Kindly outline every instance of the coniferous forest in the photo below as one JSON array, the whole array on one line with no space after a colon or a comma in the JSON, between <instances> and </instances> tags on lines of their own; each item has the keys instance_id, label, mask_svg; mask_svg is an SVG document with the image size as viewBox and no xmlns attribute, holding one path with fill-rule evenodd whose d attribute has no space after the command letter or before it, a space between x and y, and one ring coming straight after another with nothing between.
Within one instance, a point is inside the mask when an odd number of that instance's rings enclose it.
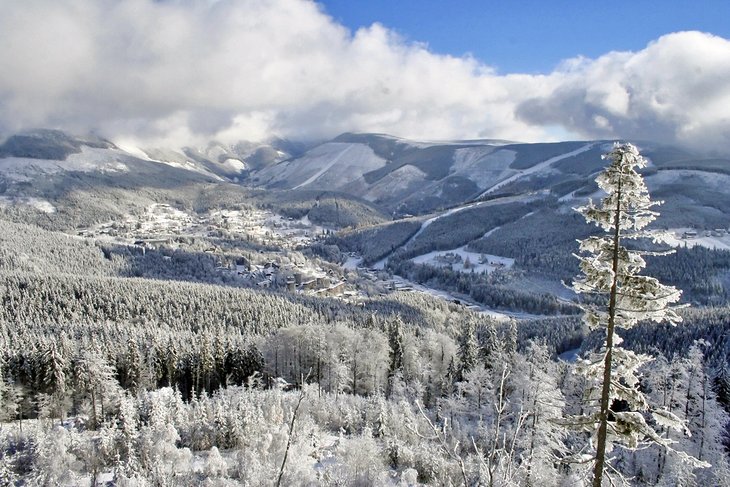
<instances>
[{"instance_id":1,"label":"coniferous forest","mask_svg":"<svg viewBox=\"0 0 730 487\"><path fill-rule=\"evenodd\" d=\"M600 359L606 355L603 302L598 289L607 282L590 274L585 260L566 261L561 250L532 260L517 246L516 270L477 274L413 263L414 247L396 250L414 239L421 223L407 219L392 228L379 224L322 235L291 248L269 233L234 226L232 213L218 220L207 218L207 233L161 237L141 219L77 236L22 222L8 210L0 220L0 482L4 485L113 485L117 486L252 485L588 485L594 478L597 402L601 386ZM676 296L660 307L620 293L617 328L621 338L613 350L615 367L605 419L608 429L604 476L613 485L730 485L727 430L730 407L730 313L723 284L707 285L728 260L725 252L696 248L661 256L652 251L646 260L654 277L637 280L642 246L619 252L627 267L624 285L659 295L658 279L678 285ZM534 203L482 211L484 225L463 238L435 225L417 235L436 249L466 244L487 229L538 210ZM571 300L510 285L516 274L572 273L580 298ZM392 287L394 274L439 287L494 309L517 311L513 316L487 313L457 300ZM330 280L344 279L351 290L345 295L305 291L305 269L317 267ZM391 256L383 271L347 268L343 260L368 246L365 261ZM603 252L596 230L588 227L580 249ZM266 209L256 200L232 210L239 219ZM133 244L111 237L118 234L148 232ZM682 289L692 307L670 310ZM667 310L675 324L647 322ZM498 254L494 240L473 243ZM641 304L645 311L625 311Z\"/></svg>"},{"instance_id":2,"label":"coniferous forest","mask_svg":"<svg viewBox=\"0 0 730 487\"><path fill-rule=\"evenodd\" d=\"M0 487L730 487L730 17L730 0L645 2L254 0L0 0Z\"/></svg>"}]
</instances>

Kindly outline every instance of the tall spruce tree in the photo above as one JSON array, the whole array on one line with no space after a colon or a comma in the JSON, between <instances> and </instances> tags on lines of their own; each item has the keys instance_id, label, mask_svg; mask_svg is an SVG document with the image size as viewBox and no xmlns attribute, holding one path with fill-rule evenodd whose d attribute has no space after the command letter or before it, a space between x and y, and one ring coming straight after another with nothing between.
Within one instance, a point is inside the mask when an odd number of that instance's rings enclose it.
<instances>
[{"instance_id":1,"label":"tall spruce tree","mask_svg":"<svg viewBox=\"0 0 730 487\"><path fill-rule=\"evenodd\" d=\"M679 300L682 291L662 284L656 279L638 274L646 265L643 256L648 253L632 249L624 245L627 240L650 239L656 243L661 235L645 229L659 214L651 209L660 203L651 201L642 176L636 171L647 164L634 145L617 143L604 158L609 160L608 166L595 180L606 195L599 205L590 201L587 205L576 209L587 221L600 227L606 233L580 240L580 266L582 274L574 280L573 289L578 293L590 295L583 307L585 321L588 326L605 330L605 342L602 351L576 367L587 379L589 386L587 414L567 420L591 433L595 449L593 472L593 487L600 487L607 467L606 456L615 443L631 449L646 441L653 442L669 448L670 441L659 435L647 421L644 414L650 412L656 424L683 429L682 421L669 411L651 408L639 388L638 369L652 358L621 348L615 327L629 328L642 321L678 323L682 319L671 306ZM688 462L694 460L683 453ZM582 455L581 461L591 460Z\"/></svg>"}]
</instances>

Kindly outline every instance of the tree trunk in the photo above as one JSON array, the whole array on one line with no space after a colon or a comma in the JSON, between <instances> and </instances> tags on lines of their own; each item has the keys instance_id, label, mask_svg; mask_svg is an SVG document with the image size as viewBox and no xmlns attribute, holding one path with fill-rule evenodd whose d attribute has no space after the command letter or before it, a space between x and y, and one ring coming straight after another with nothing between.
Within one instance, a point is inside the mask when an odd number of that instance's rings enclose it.
<instances>
[{"instance_id":1,"label":"tree trunk","mask_svg":"<svg viewBox=\"0 0 730 487\"><path fill-rule=\"evenodd\" d=\"M620 221L622 194L621 189L621 179L619 178L617 193L617 200L614 221L614 225L612 265L613 275L609 301L609 314L606 339L606 353L604 361L604 371L600 406L599 427L597 439L597 445L596 460L594 468L594 474L593 487L601 487L605 462L605 458L607 438L607 430L610 390L612 374L612 358L616 310L620 233Z\"/></svg>"},{"instance_id":2,"label":"tree trunk","mask_svg":"<svg viewBox=\"0 0 730 487\"><path fill-rule=\"evenodd\" d=\"M92 413L91 422L91 427L94 431L95 430L97 429L97 421L96 402L95 390L92 386L90 390L91 402Z\"/></svg>"},{"instance_id":3,"label":"tree trunk","mask_svg":"<svg viewBox=\"0 0 730 487\"><path fill-rule=\"evenodd\" d=\"M355 356L353 363L353 383L352 394L355 395L357 394L357 359Z\"/></svg>"}]
</instances>

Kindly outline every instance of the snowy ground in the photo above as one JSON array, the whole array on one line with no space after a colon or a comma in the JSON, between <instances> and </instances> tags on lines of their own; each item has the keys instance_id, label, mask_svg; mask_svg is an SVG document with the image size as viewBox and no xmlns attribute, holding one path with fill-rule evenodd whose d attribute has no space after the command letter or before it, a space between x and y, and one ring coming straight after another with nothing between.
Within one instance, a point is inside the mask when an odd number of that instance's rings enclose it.
<instances>
[{"instance_id":1,"label":"snowy ground","mask_svg":"<svg viewBox=\"0 0 730 487\"><path fill-rule=\"evenodd\" d=\"M578 348L570 350L564 352L557 357L564 362L574 363L578 360L581 349Z\"/></svg>"},{"instance_id":2,"label":"snowy ground","mask_svg":"<svg viewBox=\"0 0 730 487\"><path fill-rule=\"evenodd\" d=\"M330 142L316 147L300 158L278 164L274 167L263 169L257 176L261 180L270 183L282 183L295 189L306 187L314 187L331 189L340 188L362 178L363 174L377 169L385 165L386 161L376 155L370 147L364 144L357 144Z\"/></svg>"},{"instance_id":3,"label":"snowy ground","mask_svg":"<svg viewBox=\"0 0 730 487\"><path fill-rule=\"evenodd\" d=\"M476 183L480 190L488 188L494 181L496 174L501 174L509 169L510 164L514 161L516 155L515 151L502 149L495 152L493 147L475 147L458 149L454 153L454 163L452 170L454 174L462 174Z\"/></svg>"},{"instance_id":4,"label":"snowy ground","mask_svg":"<svg viewBox=\"0 0 730 487\"><path fill-rule=\"evenodd\" d=\"M361 257L354 255L350 255L346 261L346 262L342 264L342 268L349 270L355 270L362 265L363 260Z\"/></svg>"},{"instance_id":5,"label":"snowy ground","mask_svg":"<svg viewBox=\"0 0 730 487\"><path fill-rule=\"evenodd\" d=\"M486 254L471 252L466 250L466 245L455 249L444 251L435 251L415 257L411 259L414 263L431 265L437 267L449 267L453 270L458 272L475 273L490 273L497 269L511 268L514 263L514 259ZM450 253L451 256L460 256L460 261L452 263L447 262Z\"/></svg>"},{"instance_id":6,"label":"snowy ground","mask_svg":"<svg viewBox=\"0 0 730 487\"><path fill-rule=\"evenodd\" d=\"M65 160L38 159L14 157L0 158L0 173L8 179L16 181L31 181L41 174L52 174L64 171L91 172L95 171L106 172L128 172L130 168L120 159L121 152L97 148L83 147L81 153L69 155Z\"/></svg>"},{"instance_id":7,"label":"snowy ground","mask_svg":"<svg viewBox=\"0 0 730 487\"><path fill-rule=\"evenodd\" d=\"M475 311L482 313L499 320L506 320L517 315L516 314L493 310L477 304L468 301L462 297L458 297L450 293L445 291L427 287L408 280L398 275L392 275L392 281L396 290L400 289L405 290L409 289L415 292L419 292L433 297L451 302L459 302L471 308Z\"/></svg>"},{"instance_id":8,"label":"snowy ground","mask_svg":"<svg viewBox=\"0 0 730 487\"><path fill-rule=\"evenodd\" d=\"M146 152L132 143L118 142L117 146L120 152L128 154L134 157L148 162L152 162L199 173L216 180L223 181L221 177L211 172L205 168L193 163L181 154L173 153L175 157L152 157ZM228 164L230 168L232 166Z\"/></svg>"},{"instance_id":9,"label":"snowy ground","mask_svg":"<svg viewBox=\"0 0 730 487\"><path fill-rule=\"evenodd\" d=\"M56 211L56 207L47 200L31 197L13 198L4 196L0 196L0 207L5 207L20 203L31 206L45 213L53 213Z\"/></svg>"},{"instance_id":10,"label":"snowy ground","mask_svg":"<svg viewBox=\"0 0 730 487\"><path fill-rule=\"evenodd\" d=\"M719 229L710 231L704 230L698 230L687 228L678 228L668 230L668 237L664 239L666 243L674 247L689 247L700 246L712 249L725 250L730 250L730 233L725 229ZM685 232L697 232L697 237L685 237Z\"/></svg>"},{"instance_id":11,"label":"snowy ground","mask_svg":"<svg viewBox=\"0 0 730 487\"><path fill-rule=\"evenodd\" d=\"M529 168L522 170L520 170L515 174L499 182L482 193L479 197L482 197L492 193L510 183L516 180L537 172L547 169L554 163L564 159L569 158L587 151L594 147L595 143L590 143L573 151L548 159Z\"/></svg>"}]
</instances>

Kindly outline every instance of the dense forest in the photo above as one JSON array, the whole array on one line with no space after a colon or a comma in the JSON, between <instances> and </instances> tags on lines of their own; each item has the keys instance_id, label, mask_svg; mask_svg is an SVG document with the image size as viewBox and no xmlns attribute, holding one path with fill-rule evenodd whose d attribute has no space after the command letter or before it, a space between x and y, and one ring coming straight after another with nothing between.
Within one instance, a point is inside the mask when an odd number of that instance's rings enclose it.
<instances>
[{"instance_id":1,"label":"dense forest","mask_svg":"<svg viewBox=\"0 0 730 487\"><path fill-rule=\"evenodd\" d=\"M359 303L251 288L219 272L218 258L202 252L194 238L173 250L162 248L141 253L133 248L51 232L34 226L1 221L0 284L3 305L0 311L0 482L9 485L266 485L536 485L579 485L589 474L586 468L566 460L579 449L585 434L560 425L560 419L581 408L583 386L571 363L557 360L559 354L582 347L587 353L597 343L584 328L572 305L502 287L499 275L480 276L416 267L407 260L392 259L393 270L458 290L492 306L555 314L551 319L495 320L459 305L416 293L396 292L373 296ZM672 328L642 325L624 334L627 345L657 357L642 370L642 386L651 399L684 419L693 436L665 431L676 443L677 454L656 448L614 451L614 466L634 484L726 485L729 471L722 441L730 399L726 308L686 310L684 325ZM681 451L713 464L712 468L686 469ZM708 253L706 273L725 265L722 254ZM400 243L411 237L419 227L404 222ZM679 263L703 252L689 249L678 252ZM373 257L391 252L387 242Z\"/></svg>"},{"instance_id":2,"label":"dense forest","mask_svg":"<svg viewBox=\"0 0 730 487\"><path fill-rule=\"evenodd\" d=\"M263 191L194 180L130 194L102 176L80 176L67 184L89 186L66 198L49 212L6 204L0 216L0 477L2 485L224 486L245 485L395 485L584 486L593 476L596 408L601 377L615 393L600 421L611 424L606 477L609 485L730 486L730 329L729 291L730 251L684 246L665 256L663 244L633 244L616 252L613 270L602 263L607 254L593 227L571 210L551 191L532 191L530 178L503 187L509 191L423 215L391 220L367 201L328 191ZM607 311L583 272L595 265L604 291L610 288L602 275L625 275L624 282L660 291L651 296L611 294L629 320L617 323L621 346L608 348L604 331L588 329ZM414 258L451 251L479 258L480 272L473 263L454 266ZM668 311L673 325L646 322L665 314L665 304L679 302L680 290L655 283L657 278L682 290L684 308ZM615 376L597 376L595 365L616 350ZM516 168L531 168L535 154L525 153L514 162ZM649 277L632 275L646 264ZM594 190L576 183L573 192ZM113 194L117 204L104 203Z\"/></svg>"}]
</instances>

